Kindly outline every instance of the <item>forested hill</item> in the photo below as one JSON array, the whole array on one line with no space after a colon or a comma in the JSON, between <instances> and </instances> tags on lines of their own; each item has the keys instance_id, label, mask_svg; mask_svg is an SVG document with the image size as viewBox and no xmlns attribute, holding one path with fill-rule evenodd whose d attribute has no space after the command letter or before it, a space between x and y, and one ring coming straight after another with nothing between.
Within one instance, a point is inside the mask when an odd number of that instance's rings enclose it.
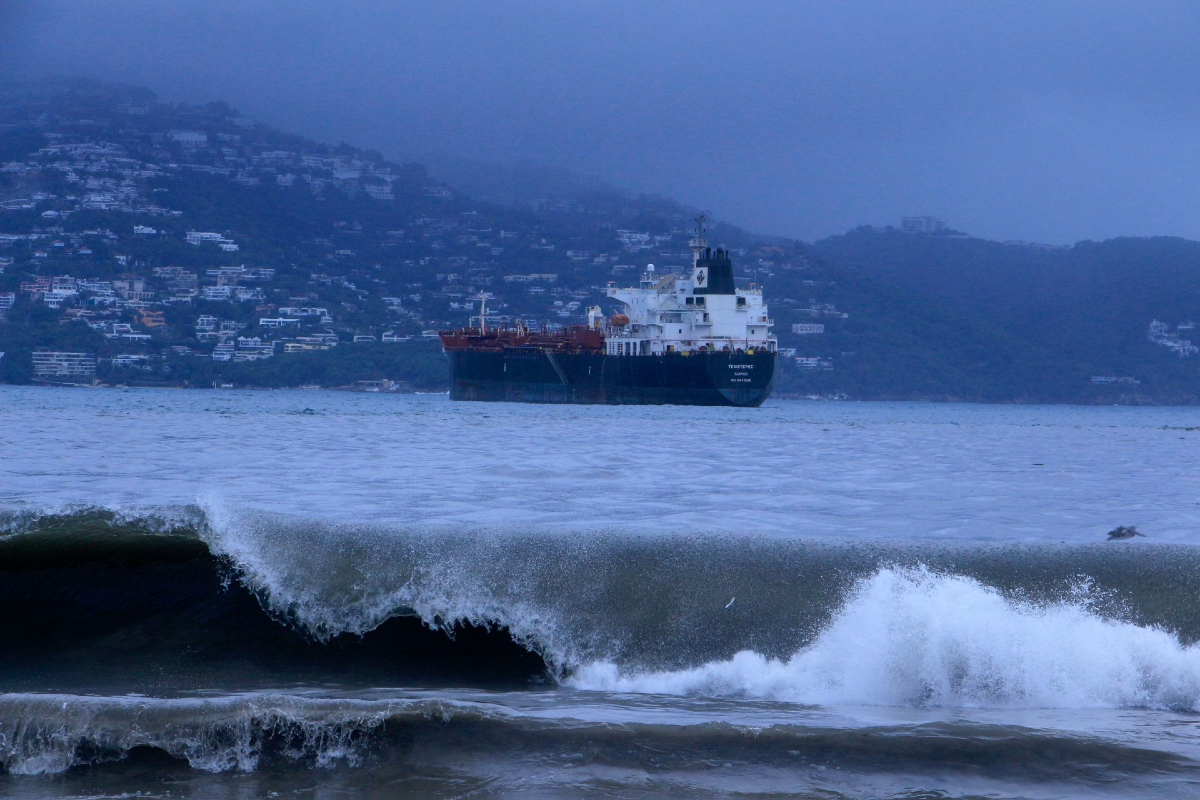
<instances>
[{"instance_id":1,"label":"forested hill","mask_svg":"<svg viewBox=\"0 0 1200 800\"><path fill-rule=\"evenodd\" d=\"M815 243L814 252L862 276L951 307L957 312L993 323L1019 351L1004 354L1015 362L1024 361L1030 369L1027 398L1099 400L1112 396L1130 401L1195 402L1200 395L1200 338L1193 326L1200 318L1200 243L1175 237L1119 238L1101 242L1085 241L1070 247L995 242L953 234L919 235L864 227ZM1091 377L1124 377L1140 382L1094 383Z\"/></svg>"},{"instance_id":2,"label":"forested hill","mask_svg":"<svg viewBox=\"0 0 1200 800\"><path fill-rule=\"evenodd\" d=\"M484 201L439 180L422 165L395 163L361 148L316 142L257 123L219 101L199 106L165 102L143 89L74 81L0 88L0 381L207 386L336 386L387 379L418 389L444 389L447 373L433 330L466 323L474 296L486 292L499 322L520 318L564 325L582 323L587 305L616 311L604 293L609 281L629 285L651 261L660 272L685 269L694 209L669 199L626 192L550 170L522 177L475 166L442 167L491 199ZM715 221L709 240L733 250L739 283L763 285L783 350L777 387L781 393L862 398L1104 402L1196 402L1200 387L1186 323L1196 317L1198 244L1179 240L1121 240L1057 250L964 238L861 229L811 245L760 235ZM1151 340L1150 321L1163 322Z\"/></svg>"}]
</instances>

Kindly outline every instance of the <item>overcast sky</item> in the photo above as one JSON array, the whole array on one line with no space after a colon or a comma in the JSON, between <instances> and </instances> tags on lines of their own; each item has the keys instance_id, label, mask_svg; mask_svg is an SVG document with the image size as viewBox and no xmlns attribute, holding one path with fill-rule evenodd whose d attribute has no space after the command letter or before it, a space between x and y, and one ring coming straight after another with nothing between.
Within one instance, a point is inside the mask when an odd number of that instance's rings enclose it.
<instances>
[{"instance_id":1,"label":"overcast sky","mask_svg":"<svg viewBox=\"0 0 1200 800\"><path fill-rule=\"evenodd\" d=\"M0 75L24 79L59 73L149 86L166 99L193 102L224 99L252 117L304 135L379 149L389 156L434 152L492 163L531 160L592 174L629 188L667 194L754 230L814 239L861 224L894 224L901 215L931 214L978 236L1062 243L1124 235L1178 234L1200 239L1200 11L1198 2L762 2L298 2L294 0L0 1Z\"/></svg>"}]
</instances>

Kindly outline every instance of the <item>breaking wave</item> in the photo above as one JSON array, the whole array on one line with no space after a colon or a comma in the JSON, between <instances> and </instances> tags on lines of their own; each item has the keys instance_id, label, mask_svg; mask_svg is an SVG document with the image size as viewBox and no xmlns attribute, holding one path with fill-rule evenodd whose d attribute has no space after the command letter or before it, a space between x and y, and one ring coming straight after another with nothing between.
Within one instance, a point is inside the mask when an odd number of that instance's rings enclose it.
<instances>
[{"instance_id":1,"label":"breaking wave","mask_svg":"<svg viewBox=\"0 0 1200 800\"><path fill-rule=\"evenodd\" d=\"M1200 645L1185 646L1168 631L1104 618L1091 608L1086 596L1071 602L1040 604L1010 599L974 579L919 569L882 569L860 583L826 629L810 644L784 661L745 650L728 659L685 670L653 672L628 671L609 661L580 668L569 680L573 686L594 690L747 697L820 705L901 705L1024 708L1147 708L1200 711Z\"/></svg>"},{"instance_id":2,"label":"breaking wave","mask_svg":"<svg viewBox=\"0 0 1200 800\"><path fill-rule=\"evenodd\" d=\"M770 539L443 529L433 526L342 525L256 513L208 501L200 507L124 514L92 508L9 517L0 540L0 677L9 691L172 691L231 686L246 689L334 679L342 685L522 686L560 682L579 689L768 699L801 703L921 706L1198 708L1200 681L1200 550L1183 547L978 547L852 545Z\"/></svg>"},{"instance_id":3,"label":"breaking wave","mask_svg":"<svg viewBox=\"0 0 1200 800\"><path fill-rule=\"evenodd\" d=\"M537 653L517 642L499 620L478 616L479 625L460 617L423 617L403 604L369 620L353 617L354 607L343 608L347 623L340 631L308 624L296 601L281 601L279 588L253 582L255 576L205 540L214 537L206 522L196 528L159 525L161 516L143 520L92 510L15 521L0 542L0 679L7 690L165 692L227 686L243 688L309 681L342 681L359 685L402 681L489 686L545 681L547 664ZM318 564L303 580L318 583L330 577Z\"/></svg>"}]
</instances>

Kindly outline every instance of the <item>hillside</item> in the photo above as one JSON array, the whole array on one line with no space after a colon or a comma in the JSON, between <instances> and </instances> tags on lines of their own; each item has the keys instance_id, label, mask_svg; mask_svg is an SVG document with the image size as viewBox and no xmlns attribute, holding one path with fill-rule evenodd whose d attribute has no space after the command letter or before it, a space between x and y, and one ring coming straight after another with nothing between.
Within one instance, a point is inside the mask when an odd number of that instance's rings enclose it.
<instances>
[{"instance_id":1,"label":"hillside","mask_svg":"<svg viewBox=\"0 0 1200 800\"><path fill-rule=\"evenodd\" d=\"M552 198L522 211L478 201L430 178L422 166L388 163L378 153L316 143L252 122L220 102L198 107L161 102L144 90L77 82L6 90L0 105L0 293L8 294L7 322L0 329L0 380L34 380L31 352L42 347L95 353L101 378L122 382L209 385L213 380L274 385L388 377L428 389L443 386L446 372L428 331L466 323L472 296L486 290L501 321L521 317L563 324L582 321L581 305L598 301L606 281L648 259L681 259L693 211L668 201L615 194L569 201ZM727 225L715 231L730 243L749 244L751 237ZM618 239L618 228L636 233Z\"/></svg>"},{"instance_id":2,"label":"hillside","mask_svg":"<svg viewBox=\"0 0 1200 800\"><path fill-rule=\"evenodd\" d=\"M1070 247L1050 247L1020 243L1000 243L956 235L913 235L894 230L859 229L815 243L813 250L863 276L952 307L955 312L990 321L1019 352L1032 371L1028 373L1029 398L1102 402L1110 397L1135 402L1195 403L1200 397L1200 361L1194 341L1194 321L1200 317L1200 243L1172 237L1120 238L1102 242L1084 241ZM1092 376L1133 379L1116 383L1093 383Z\"/></svg>"},{"instance_id":3,"label":"hillside","mask_svg":"<svg viewBox=\"0 0 1200 800\"><path fill-rule=\"evenodd\" d=\"M445 365L432 330L465 324L475 295L485 291L500 322L519 318L565 325L583 322L583 309L597 302L610 312L606 283L633 281L648 261L662 271L683 270L694 209L660 197L633 194L550 170L522 178L476 165L440 166L492 200L481 200L432 177L424 165L391 163L376 152L310 141L249 120L222 102L198 106L162 102L146 90L74 80L0 90L0 317L0 381L92 382L141 385L339 386L383 378L428 391L445 388ZM1119 240L1056 251L949 236L923 236L862 229L809 246L716 223L710 232L712 242L733 249L739 281L762 283L787 357L781 358L778 391L798 395L998 401L1196 402L1198 360L1180 347L1196 308L1199 244L1177 240ZM47 361L46 351L84 353L83 369ZM1146 336L1151 318L1170 324L1154 343ZM1097 384L1091 377L1130 377L1130 381Z\"/></svg>"}]
</instances>

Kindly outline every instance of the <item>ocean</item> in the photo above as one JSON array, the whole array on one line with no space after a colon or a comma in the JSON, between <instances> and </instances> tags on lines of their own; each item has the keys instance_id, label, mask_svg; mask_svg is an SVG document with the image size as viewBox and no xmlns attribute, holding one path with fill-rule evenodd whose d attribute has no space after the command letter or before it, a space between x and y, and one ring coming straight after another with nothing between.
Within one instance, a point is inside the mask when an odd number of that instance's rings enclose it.
<instances>
[{"instance_id":1,"label":"ocean","mask_svg":"<svg viewBox=\"0 0 1200 800\"><path fill-rule=\"evenodd\" d=\"M564 798L1198 798L1200 787L1200 409L770 401L760 409L554 406L454 403L439 395L0 387L0 796L15 798ZM1117 525L1135 525L1146 536L1108 542Z\"/></svg>"}]
</instances>

